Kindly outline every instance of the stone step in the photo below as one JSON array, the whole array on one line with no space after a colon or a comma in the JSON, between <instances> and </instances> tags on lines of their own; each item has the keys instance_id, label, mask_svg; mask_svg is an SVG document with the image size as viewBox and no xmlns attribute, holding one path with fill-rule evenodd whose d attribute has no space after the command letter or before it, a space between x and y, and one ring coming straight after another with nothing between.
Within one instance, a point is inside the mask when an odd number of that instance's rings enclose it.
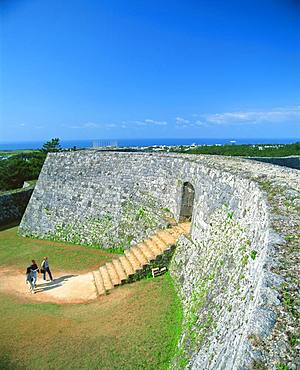
<instances>
[{"instance_id":1,"label":"stone step","mask_svg":"<svg viewBox=\"0 0 300 370\"><path fill-rule=\"evenodd\" d=\"M156 257L161 254L162 254L162 251L160 249L153 240L149 239L148 239L143 243L146 244L151 251L155 257Z\"/></svg>"},{"instance_id":2,"label":"stone step","mask_svg":"<svg viewBox=\"0 0 300 370\"><path fill-rule=\"evenodd\" d=\"M139 247L141 251L146 257L149 262L153 260L155 260L156 257L152 251L147 245L148 244L143 243L139 245Z\"/></svg>"},{"instance_id":3,"label":"stone step","mask_svg":"<svg viewBox=\"0 0 300 370\"><path fill-rule=\"evenodd\" d=\"M178 228L184 231L182 232L185 234L189 234L190 232L191 227L191 223L189 222L184 222L186 223L181 223L176 226Z\"/></svg>"},{"instance_id":4,"label":"stone step","mask_svg":"<svg viewBox=\"0 0 300 370\"><path fill-rule=\"evenodd\" d=\"M93 271L93 275L97 292L98 295L104 295L106 292L103 281L102 276L99 271L100 270L95 270L97 271Z\"/></svg>"},{"instance_id":5,"label":"stone step","mask_svg":"<svg viewBox=\"0 0 300 370\"><path fill-rule=\"evenodd\" d=\"M158 237L156 235L151 238L152 242L154 242L156 246L160 251L161 249L161 253L164 253L167 249L168 251L169 247L168 244L167 244Z\"/></svg>"},{"instance_id":6,"label":"stone step","mask_svg":"<svg viewBox=\"0 0 300 370\"><path fill-rule=\"evenodd\" d=\"M106 266L104 265L99 268L99 271L102 276L103 281L104 285L104 286L107 292L113 288L113 284L112 283Z\"/></svg>"},{"instance_id":7,"label":"stone step","mask_svg":"<svg viewBox=\"0 0 300 370\"><path fill-rule=\"evenodd\" d=\"M120 279L121 283L127 280L128 276L124 270L124 269L119 259L113 259L112 262Z\"/></svg>"},{"instance_id":8,"label":"stone step","mask_svg":"<svg viewBox=\"0 0 300 370\"><path fill-rule=\"evenodd\" d=\"M142 270L147 265L168 250L176 243L180 235L190 233L190 223L186 222L168 229L164 229L159 231L154 235L140 244L134 246L129 249L125 250L123 255L100 267L98 271L94 271L93 274L96 288L99 295L104 294L115 286L119 285L123 282L130 281L129 277Z\"/></svg>"},{"instance_id":9,"label":"stone step","mask_svg":"<svg viewBox=\"0 0 300 370\"><path fill-rule=\"evenodd\" d=\"M151 240L155 242L158 247L162 252L162 253L168 249L168 244L161 239L156 235L153 235L151 238Z\"/></svg>"},{"instance_id":10,"label":"stone step","mask_svg":"<svg viewBox=\"0 0 300 370\"><path fill-rule=\"evenodd\" d=\"M170 229L166 229L164 230L168 232L168 233L176 238L177 238L181 235L184 234L184 230L176 226L175 227Z\"/></svg>"},{"instance_id":11,"label":"stone step","mask_svg":"<svg viewBox=\"0 0 300 370\"><path fill-rule=\"evenodd\" d=\"M128 249L124 251L124 253L127 259L128 259L132 266L135 272L142 269L142 265L141 264L136 257L133 252L129 249Z\"/></svg>"},{"instance_id":12,"label":"stone step","mask_svg":"<svg viewBox=\"0 0 300 370\"><path fill-rule=\"evenodd\" d=\"M139 261L142 266L146 266L149 262L148 260L139 247L140 246L135 246L131 248L131 250Z\"/></svg>"},{"instance_id":13,"label":"stone step","mask_svg":"<svg viewBox=\"0 0 300 370\"><path fill-rule=\"evenodd\" d=\"M122 266L128 277L134 274L135 271L134 271L133 267L130 262L125 255L119 257L120 262L122 265Z\"/></svg>"},{"instance_id":14,"label":"stone step","mask_svg":"<svg viewBox=\"0 0 300 370\"><path fill-rule=\"evenodd\" d=\"M177 238L181 235L186 233L185 232L182 228L180 228L177 226L175 226L175 227L171 229L167 229L170 234L175 237Z\"/></svg>"},{"instance_id":15,"label":"stone step","mask_svg":"<svg viewBox=\"0 0 300 370\"><path fill-rule=\"evenodd\" d=\"M166 244L171 245L175 244L177 239L169 233L169 232L165 230L160 230L156 235L166 243Z\"/></svg>"},{"instance_id":16,"label":"stone step","mask_svg":"<svg viewBox=\"0 0 300 370\"><path fill-rule=\"evenodd\" d=\"M110 278L111 281L114 286L120 285L121 284L121 280L118 275L114 266L111 262L107 263L106 264L107 270L109 274Z\"/></svg>"}]
</instances>

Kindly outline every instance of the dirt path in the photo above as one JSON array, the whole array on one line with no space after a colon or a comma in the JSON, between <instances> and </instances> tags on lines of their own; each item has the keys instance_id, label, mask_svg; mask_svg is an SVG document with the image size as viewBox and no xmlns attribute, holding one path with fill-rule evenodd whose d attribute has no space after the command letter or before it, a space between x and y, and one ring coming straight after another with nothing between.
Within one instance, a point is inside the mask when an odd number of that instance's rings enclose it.
<instances>
[{"instance_id":1,"label":"dirt path","mask_svg":"<svg viewBox=\"0 0 300 370\"><path fill-rule=\"evenodd\" d=\"M55 281L43 281L41 274L39 274L34 295L29 290L29 284L26 284L25 280L26 278L25 274L11 268L0 268L0 291L5 293L22 297L26 297L34 301L57 303L86 303L94 300L97 298L97 294L92 273L90 272L79 275L61 272L55 276Z\"/></svg>"}]
</instances>

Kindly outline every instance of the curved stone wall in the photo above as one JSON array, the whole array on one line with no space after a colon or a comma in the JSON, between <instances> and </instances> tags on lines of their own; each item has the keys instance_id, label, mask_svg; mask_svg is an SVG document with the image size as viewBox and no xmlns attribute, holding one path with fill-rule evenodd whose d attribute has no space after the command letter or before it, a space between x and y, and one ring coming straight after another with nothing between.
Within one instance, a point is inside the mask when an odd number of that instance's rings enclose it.
<instances>
[{"instance_id":1,"label":"curved stone wall","mask_svg":"<svg viewBox=\"0 0 300 370\"><path fill-rule=\"evenodd\" d=\"M294 263L286 270L286 266L295 256L288 245L293 245L299 219L299 175L296 171L239 159L209 156L193 156L172 154L114 153L88 151L82 152L52 154L48 156L30 202L20 226L20 232L24 235L34 235L108 247L125 247L144 238L145 234L167 225L171 212L177 221L180 214L183 183L188 182L194 186L195 194L191 238L180 238L171 266L171 272L182 300L184 313L182 335L172 368L213 369L274 368L283 361L290 361L295 366L295 353L282 323L287 321L290 328L297 328L296 316L283 301L284 294L294 295L289 289L297 284ZM285 271L281 267L281 262L278 256L285 253ZM273 253L280 247L280 253Z\"/></svg>"}]
</instances>

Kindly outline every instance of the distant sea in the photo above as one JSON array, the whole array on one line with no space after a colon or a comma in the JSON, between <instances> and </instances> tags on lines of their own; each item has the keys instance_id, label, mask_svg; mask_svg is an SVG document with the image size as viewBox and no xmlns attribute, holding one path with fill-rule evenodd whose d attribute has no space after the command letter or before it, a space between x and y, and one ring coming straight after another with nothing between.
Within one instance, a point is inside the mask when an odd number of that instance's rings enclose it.
<instances>
[{"instance_id":1,"label":"distant sea","mask_svg":"<svg viewBox=\"0 0 300 370\"><path fill-rule=\"evenodd\" d=\"M211 145L240 144L287 144L299 141L299 139L295 138L272 139L272 138L239 139L231 138L221 139L207 138L209 139L201 138L191 138L187 139L183 138L162 138L160 139L118 139L74 140L61 140L61 146L64 148L71 148L75 146L78 148L89 148L93 147L93 143L99 146L116 145L120 147L138 147L160 145L158 146L164 145L168 146L177 145L190 145L194 144L201 145ZM0 141L0 150L32 149L37 149L42 147L46 140L41 141L30 141L8 142Z\"/></svg>"}]
</instances>

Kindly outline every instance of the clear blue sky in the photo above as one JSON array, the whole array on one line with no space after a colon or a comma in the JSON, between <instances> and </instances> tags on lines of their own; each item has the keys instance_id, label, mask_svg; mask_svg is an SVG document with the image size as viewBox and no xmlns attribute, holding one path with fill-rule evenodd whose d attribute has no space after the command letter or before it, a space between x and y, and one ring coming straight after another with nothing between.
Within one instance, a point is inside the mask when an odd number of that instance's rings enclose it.
<instances>
[{"instance_id":1,"label":"clear blue sky","mask_svg":"<svg viewBox=\"0 0 300 370\"><path fill-rule=\"evenodd\" d=\"M238 138L257 137L300 137L300 2L295 0L125 0L1 0L1 40L0 141L41 140L57 137L62 139L186 137L234 137Z\"/></svg>"}]
</instances>

